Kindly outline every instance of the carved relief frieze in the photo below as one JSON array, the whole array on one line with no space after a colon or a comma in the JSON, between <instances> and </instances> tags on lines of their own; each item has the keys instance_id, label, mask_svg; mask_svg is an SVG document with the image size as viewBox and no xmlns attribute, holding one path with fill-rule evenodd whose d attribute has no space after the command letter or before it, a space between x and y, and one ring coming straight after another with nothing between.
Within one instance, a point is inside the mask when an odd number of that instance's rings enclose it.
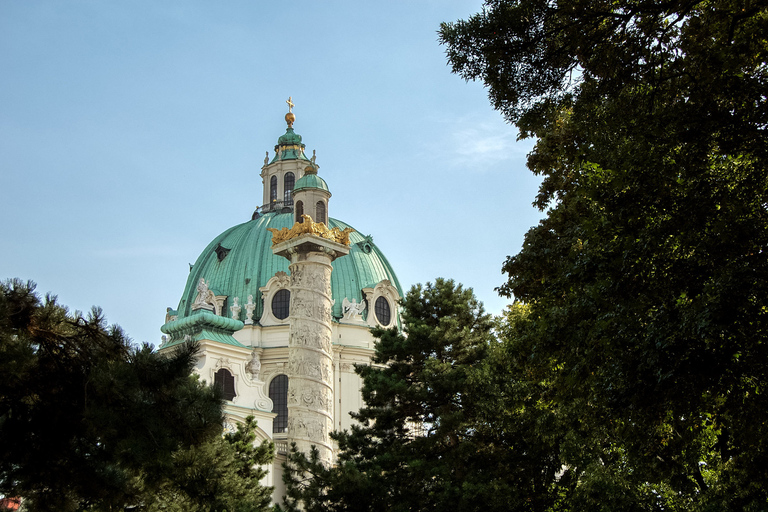
<instances>
[{"instance_id":1,"label":"carved relief frieze","mask_svg":"<svg viewBox=\"0 0 768 512\"><path fill-rule=\"evenodd\" d=\"M288 401L289 405L296 405L332 413L333 403L332 391L326 386L315 382L305 382L302 387L292 387L288 393Z\"/></svg>"},{"instance_id":2,"label":"carved relief frieze","mask_svg":"<svg viewBox=\"0 0 768 512\"><path fill-rule=\"evenodd\" d=\"M316 311L318 315L318 319L322 320L326 322L330 322L331 314L331 308L330 304L326 303L321 303L317 305Z\"/></svg>"},{"instance_id":3,"label":"carved relief frieze","mask_svg":"<svg viewBox=\"0 0 768 512\"><path fill-rule=\"evenodd\" d=\"M291 286L296 287L304 287L304 274L303 265L294 264L290 266L291 274Z\"/></svg>"},{"instance_id":4,"label":"carved relief frieze","mask_svg":"<svg viewBox=\"0 0 768 512\"><path fill-rule=\"evenodd\" d=\"M291 308L292 316L299 317L314 318L314 312L315 298L313 292L306 290L295 290L291 296Z\"/></svg>"},{"instance_id":5,"label":"carved relief frieze","mask_svg":"<svg viewBox=\"0 0 768 512\"><path fill-rule=\"evenodd\" d=\"M331 365L329 360L325 360L310 356L302 355L298 355L294 353L290 355L288 367L289 377L294 378L299 377L307 377L330 382L332 377L331 372Z\"/></svg>"},{"instance_id":6,"label":"carved relief frieze","mask_svg":"<svg viewBox=\"0 0 768 512\"><path fill-rule=\"evenodd\" d=\"M307 417L297 414L288 418L288 431L293 433L294 438L301 438L328 443L329 441L329 434L328 422L318 418Z\"/></svg>"},{"instance_id":7,"label":"carved relief frieze","mask_svg":"<svg viewBox=\"0 0 768 512\"><path fill-rule=\"evenodd\" d=\"M289 346L299 346L317 348L329 353L331 350L331 335L325 330L318 329L314 326L303 324L298 326L290 334Z\"/></svg>"},{"instance_id":8,"label":"carved relief frieze","mask_svg":"<svg viewBox=\"0 0 768 512\"><path fill-rule=\"evenodd\" d=\"M325 266L315 265L299 264L291 264L291 283L294 288L306 288L324 293L330 297L330 280L331 268Z\"/></svg>"}]
</instances>

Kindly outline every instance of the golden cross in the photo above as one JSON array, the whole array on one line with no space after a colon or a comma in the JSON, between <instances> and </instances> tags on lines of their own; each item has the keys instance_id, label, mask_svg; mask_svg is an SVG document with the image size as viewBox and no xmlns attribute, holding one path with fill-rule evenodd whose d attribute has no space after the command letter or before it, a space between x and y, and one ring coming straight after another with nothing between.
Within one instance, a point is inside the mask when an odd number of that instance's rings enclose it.
<instances>
[{"instance_id":1,"label":"golden cross","mask_svg":"<svg viewBox=\"0 0 768 512\"><path fill-rule=\"evenodd\" d=\"M289 95L289 99L285 102L288 104L289 108L289 113L291 113L293 108L294 104L292 101L292 99Z\"/></svg>"}]
</instances>

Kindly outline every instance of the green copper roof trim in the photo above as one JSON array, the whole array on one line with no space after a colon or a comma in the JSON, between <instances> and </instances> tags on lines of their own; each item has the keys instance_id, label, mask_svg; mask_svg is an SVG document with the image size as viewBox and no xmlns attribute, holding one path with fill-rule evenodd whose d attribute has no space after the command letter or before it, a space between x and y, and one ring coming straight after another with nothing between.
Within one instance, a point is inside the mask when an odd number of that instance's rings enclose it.
<instances>
[{"instance_id":1,"label":"green copper roof trim","mask_svg":"<svg viewBox=\"0 0 768 512\"><path fill-rule=\"evenodd\" d=\"M320 177L316 174L311 174L307 173L296 181L293 192L294 194L299 191L305 189L320 189L326 191L330 193L327 183Z\"/></svg>"},{"instance_id":2,"label":"green copper roof trim","mask_svg":"<svg viewBox=\"0 0 768 512\"><path fill-rule=\"evenodd\" d=\"M207 330L203 330L194 337L195 340L198 341L208 340L238 347L249 348L239 342L230 334L224 334L224 333Z\"/></svg>"},{"instance_id":3,"label":"green copper roof trim","mask_svg":"<svg viewBox=\"0 0 768 512\"><path fill-rule=\"evenodd\" d=\"M249 348L237 341L232 335L205 329L204 329L196 334L190 336L192 340L199 342L206 340L248 349ZM178 339L173 339L165 344L161 345L161 349L167 348L183 344L187 341L182 337Z\"/></svg>"},{"instance_id":4,"label":"green copper roof trim","mask_svg":"<svg viewBox=\"0 0 768 512\"><path fill-rule=\"evenodd\" d=\"M223 316L218 316L211 312L203 310L196 310L190 315L165 324L160 328L163 333L172 335L193 329L198 327L205 328L210 328L227 331L231 333L239 330L244 327L244 322Z\"/></svg>"},{"instance_id":5,"label":"green copper roof trim","mask_svg":"<svg viewBox=\"0 0 768 512\"><path fill-rule=\"evenodd\" d=\"M293 213L281 213L269 212L255 219L228 229L214 239L201 253L188 276L187 284L177 308L179 319L163 327L167 327L187 318L192 314L191 305L197 294L196 286L201 278L205 278L211 289L219 290L219 295L227 295L227 314L234 298L238 297L241 308L240 319L245 319L247 297L252 294L255 307L253 318L254 323L259 321L263 312L262 294L259 290L279 271L289 273L289 261L273 254L271 250L271 233L265 228L291 228L294 223ZM395 273L385 256L370 239L355 231L350 234L350 253L334 261L331 281L333 297L336 301L331 313L335 318L342 318L343 298L363 300L362 288L374 288L382 280L390 280L402 298L402 289ZM215 250L219 244L231 249L226 258L219 262ZM329 227L343 229L350 226L340 220L329 218Z\"/></svg>"}]
</instances>

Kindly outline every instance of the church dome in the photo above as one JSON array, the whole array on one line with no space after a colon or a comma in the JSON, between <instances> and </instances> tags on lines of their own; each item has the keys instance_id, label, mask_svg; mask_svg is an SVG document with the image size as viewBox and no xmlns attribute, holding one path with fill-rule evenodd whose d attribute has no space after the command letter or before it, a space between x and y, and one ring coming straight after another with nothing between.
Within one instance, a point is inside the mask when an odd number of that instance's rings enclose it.
<instances>
[{"instance_id":1,"label":"church dome","mask_svg":"<svg viewBox=\"0 0 768 512\"><path fill-rule=\"evenodd\" d=\"M228 229L211 241L191 268L187 283L176 313L179 320L192 314L191 307L197 294L197 283L204 278L215 295L227 297L228 306L236 296L240 305L245 304L250 294L257 306L253 316L254 320L260 318L263 311L260 289L279 271L289 273L289 263L285 258L272 254L272 233L266 228L290 228L294 223L293 213L267 212L254 219ZM336 320L343 317L342 305L345 298L362 302L365 298L362 292L363 288L372 288L383 280L389 280L402 297L402 289L392 268L384 255L373 243L372 238L354 231L350 235L350 255L334 260L331 278L332 298L336 300L331 314ZM338 227L341 231L350 226L340 220L329 218L329 228Z\"/></svg>"},{"instance_id":2,"label":"church dome","mask_svg":"<svg viewBox=\"0 0 768 512\"><path fill-rule=\"evenodd\" d=\"M323 190L329 192L328 184L320 177L316 174L308 172L295 183L294 193L304 189L318 189Z\"/></svg>"},{"instance_id":3,"label":"church dome","mask_svg":"<svg viewBox=\"0 0 768 512\"><path fill-rule=\"evenodd\" d=\"M302 143L302 139L301 135L295 133L293 128L288 127L285 134L281 135L278 139L278 145L287 145L294 144L298 145Z\"/></svg>"}]
</instances>

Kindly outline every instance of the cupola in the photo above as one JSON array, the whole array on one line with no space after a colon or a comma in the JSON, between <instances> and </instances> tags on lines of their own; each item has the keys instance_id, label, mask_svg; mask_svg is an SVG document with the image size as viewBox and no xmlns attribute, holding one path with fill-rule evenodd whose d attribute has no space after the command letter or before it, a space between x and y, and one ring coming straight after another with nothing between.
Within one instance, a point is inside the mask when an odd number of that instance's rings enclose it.
<instances>
[{"instance_id":1,"label":"cupola","mask_svg":"<svg viewBox=\"0 0 768 512\"><path fill-rule=\"evenodd\" d=\"M303 176L295 183L295 187L293 192L294 202L294 218L296 222L303 222L303 215L309 215L313 221L328 224L328 202L331 196L329 189L325 181L317 175L317 170L318 166L313 162L305 168Z\"/></svg>"},{"instance_id":2,"label":"cupola","mask_svg":"<svg viewBox=\"0 0 768 512\"><path fill-rule=\"evenodd\" d=\"M288 102L289 112L284 116L287 124L286 132L278 138L278 143L274 146L275 156L271 159L268 151L265 158L261 173L263 188L263 202L258 211L263 212L276 211L286 213L293 210L293 192L296 181L303 175L305 167L311 162L304 154L305 146L302 142L302 137L294 131L293 127L296 117L292 110L294 104L289 96Z\"/></svg>"}]
</instances>

